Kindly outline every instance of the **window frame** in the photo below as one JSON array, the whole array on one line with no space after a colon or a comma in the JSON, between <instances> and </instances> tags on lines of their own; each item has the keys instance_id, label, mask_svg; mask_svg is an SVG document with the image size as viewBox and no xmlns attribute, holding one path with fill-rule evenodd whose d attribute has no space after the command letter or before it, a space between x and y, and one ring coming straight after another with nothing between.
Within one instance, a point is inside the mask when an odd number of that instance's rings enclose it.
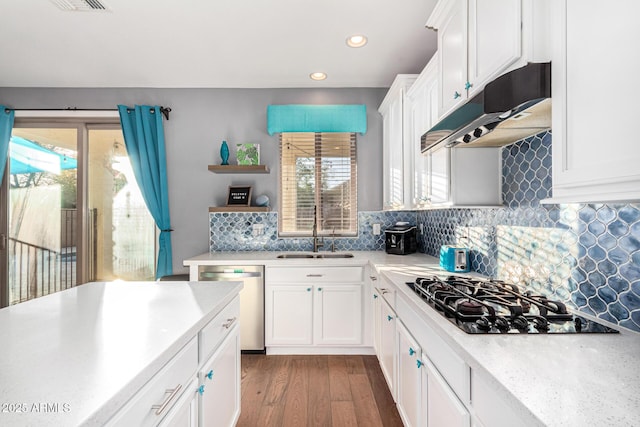
<instances>
[{"instance_id":1,"label":"window frame","mask_svg":"<svg viewBox=\"0 0 640 427\"><path fill-rule=\"evenodd\" d=\"M279 136L279 175L278 180L279 196L278 237L313 237L312 229L297 231L288 231L283 229L285 202L283 180L285 171L288 165L284 164L283 150L285 142L283 136L290 134L312 134L314 139L314 157L315 161L314 172L314 200L317 229L317 236L338 237L357 237L359 232L358 221L357 186L357 137L355 132L338 132L345 135L345 141L349 140L350 165L349 169L350 191L349 199L351 205L348 220L350 224L349 229L334 230L328 227L325 229L323 225L322 192L317 190L322 188L322 174L323 158L331 158L323 155L323 148L327 149L326 144L331 143L326 139L322 138L323 134L335 135L335 132L282 132Z\"/></svg>"}]
</instances>

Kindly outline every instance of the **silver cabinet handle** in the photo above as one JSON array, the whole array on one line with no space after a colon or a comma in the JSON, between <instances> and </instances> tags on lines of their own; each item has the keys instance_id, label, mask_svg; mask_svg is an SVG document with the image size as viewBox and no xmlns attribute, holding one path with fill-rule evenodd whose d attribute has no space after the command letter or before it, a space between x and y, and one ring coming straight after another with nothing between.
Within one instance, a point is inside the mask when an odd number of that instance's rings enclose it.
<instances>
[{"instance_id":1,"label":"silver cabinet handle","mask_svg":"<svg viewBox=\"0 0 640 427\"><path fill-rule=\"evenodd\" d=\"M307 274L306 277L323 277L323 274Z\"/></svg>"},{"instance_id":2,"label":"silver cabinet handle","mask_svg":"<svg viewBox=\"0 0 640 427\"><path fill-rule=\"evenodd\" d=\"M233 324L236 320L238 318L234 317L226 320L228 321L222 325L224 328L229 329Z\"/></svg>"},{"instance_id":3,"label":"silver cabinet handle","mask_svg":"<svg viewBox=\"0 0 640 427\"><path fill-rule=\"evenodd\" d=\"M386 294L390 292L388 289L384 288L380 289L381 294L385 295Z\"/></svg>"},{"instance_id":4,"label":"silver cabinet handle","mask_svg":"<svg viewBox=\"0 0 640 427\"><path fill-rule=\"evenodd\" d=\"M370 278L373 282L374 281L378 280L377 277L373 276L370 276Z\"/></svg>"},{"instance_id":5,"label":"silver cabinet handle","mask_svg":"<svg viewBox=\"0 0 640 427\"><path fill-rule=\"evenodd\" d=\"M156 409L156 410L155 414L158 415L162 414L162 413L167 407L176 395L177 396L183 385L179 384L173 389L167 389L165 394L169 394L168 395L163 402L159 405L154 405L153 404L152 409Z\"/></svg>"}]
</instances>

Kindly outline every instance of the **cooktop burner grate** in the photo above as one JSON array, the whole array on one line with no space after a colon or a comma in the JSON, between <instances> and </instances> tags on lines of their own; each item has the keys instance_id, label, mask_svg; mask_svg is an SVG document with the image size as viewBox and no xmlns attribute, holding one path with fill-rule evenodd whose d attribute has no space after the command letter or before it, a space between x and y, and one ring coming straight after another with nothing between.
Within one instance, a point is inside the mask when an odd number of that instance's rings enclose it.
<instances>
[{"instance_id":1,"label":"cooktop burner grate","mask_svg":"<svg viewBox=\"0 0 640 427\"><path fill-rule=\"evenodd\" d=\"M562 302L549 299L543 295L539 295L521 289L517 285L497 280L487 280L457 276L449 276L445 280L433 275L432 277L419 277L413 282L407 282L408 286L428 304L467 333L555 334L570 333L617 333L618 331L601 324L570 313Z\"/></svg>"}]
</instances>

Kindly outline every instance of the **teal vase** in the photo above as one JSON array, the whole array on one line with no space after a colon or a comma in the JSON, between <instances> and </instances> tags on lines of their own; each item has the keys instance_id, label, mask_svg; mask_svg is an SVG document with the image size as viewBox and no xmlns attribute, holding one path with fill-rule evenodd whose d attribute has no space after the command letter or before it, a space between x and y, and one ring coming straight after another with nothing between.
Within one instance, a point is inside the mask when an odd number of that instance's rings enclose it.
<instances>
[{"instance_id":1,"label":"teal vase","mask_svg":"<svg viewBox=\"0 0 640 427\"><path fill-rule=\"evenodd\" d=\"M226 141L223 141L221 146L220 153L222 161L221 165L229 165L228 161L229 157L229 149Z\"/></svg>"}]
</instances>

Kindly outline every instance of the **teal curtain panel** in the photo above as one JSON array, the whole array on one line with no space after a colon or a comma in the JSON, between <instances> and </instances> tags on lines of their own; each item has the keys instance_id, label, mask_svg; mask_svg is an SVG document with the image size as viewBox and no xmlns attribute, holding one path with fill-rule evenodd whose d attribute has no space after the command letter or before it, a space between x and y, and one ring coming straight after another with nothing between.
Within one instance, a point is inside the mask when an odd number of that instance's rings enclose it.
<instances>
[{"instance_id":1,"label":"teal curtain panel","mask_svg":"<svg viewBox=\"0 0 640 427\"><path fill-rule=\"evenodd\" d=\"M268 105L267 110L267 130L270 135L279 132L338 132L367 133L366 105Z\"/></svg>"},{"instance_id":2,"label":"teal curtain panel","mask_svg":"<svg viewBox=\"0 0 640 427\"><path fill-rule=\"evenodd\" d=\"M4 170L6 166L11 135L14 122L14 111L0 104L0 183L4 175Z\"/></svg>"},{"instance_id":3,"label":"teal curtain panel","mask_svg":"<svg viewBox=\"0 0 640 427\"><path fill-rule=\"evenodd\" d=\"M162 118L159 106L136 106L132 108L122 105L118 105L118 109L127 152L130 158L136 180L140 188L147 207L161 232L159 238L159 250L157 264L156 278L171 275L172 271L171 223L169 210L165 143Z\"/></svg>"}]
</instances>

